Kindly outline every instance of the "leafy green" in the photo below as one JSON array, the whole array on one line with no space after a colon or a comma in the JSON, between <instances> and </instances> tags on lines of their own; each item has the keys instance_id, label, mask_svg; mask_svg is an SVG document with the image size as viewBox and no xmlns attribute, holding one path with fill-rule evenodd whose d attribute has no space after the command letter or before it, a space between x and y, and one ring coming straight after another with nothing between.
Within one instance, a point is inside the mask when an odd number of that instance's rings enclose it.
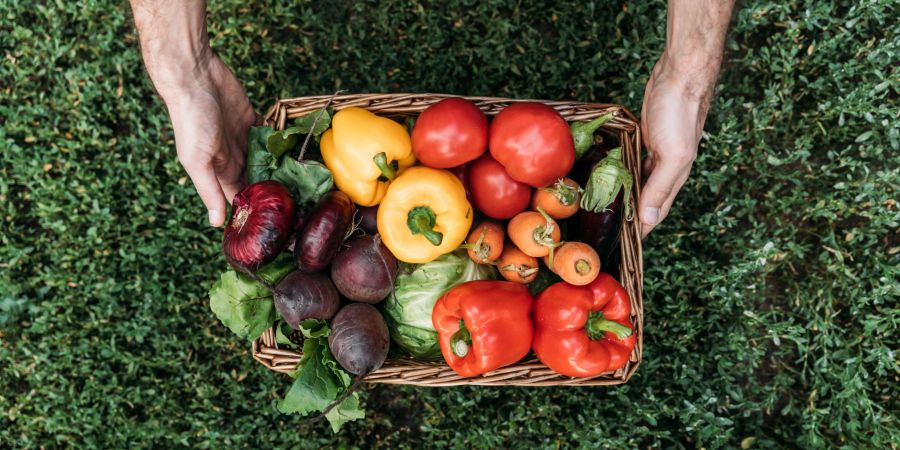
<instances>
[{"instance_id":1,"label":"leafy green","mask_svg":"<svg viewBox=\"0 0 900 450\"><path fill-rule=\"evenodd\" d=\"M462 250L441 256L433 261L412 268L411 272L398 275L394 290L385 302L384 312L393 340L401 347L416 358L423 359L436 359L440 357L440 351L437 341L437 334L432 324L432 311L438 298L451 288L466 281L496 278L496 274L492 266L475 264Z\"/></svg>"},{"instance_id":2,"label":"leafy green","mask_svg":"<svg viewBox=\"0 0 900 450\"><path fill-rule=\"evenodd\" d=\"M299 130L295 127L291 127L284 130L278 131L274 131L268 138L266 144L267 151L275 158L279 158L286 152L296 146L301 136Z\"/></svg>"},{"instance_id":3,"label":"leafy green","mask_svg":"<svg viewBox=\"0 0 900 450\"><path fill-rule=\"evenodd\" d=\"M327 339L330 329L325 321L308 320L301 323L300 330L306 338L303 343L302 357L297 367L291 374L296 379L285 396L276 406L281 413L295 413L303 415L323 411L353 384L350 375L339 366L330 352ZM365 411L360 407L358 393L354 392L324 416L330 423L334 432L338 431L345 422L364 418Z\"/></svg>"},{"instance_id":4,"label":"leafy green","mask_svg":"<svg viewBox=\"0 0 900 450\"><path fill-rule=\"evenodd\" d=\"M278 403L278 410L283 413L297 413L303 415L317 411L322 411L337 397L340 380L323 361L327 353L327 340L314 338L305 340L303 346L303 355L296 370L292 374L296 379L284 399Z\"/></svg>"},{"instance_id":5,"label":"leafy green","mask_svg":"<svg viewBox=\"0 0 900 450\"><path fill-rule=\"evenodd\" d=\"M255 183L261 181L270 179L274 170L278 167L277 160L267 149L267 141L274 131L271 127L265 126L256 126L250 128L248 139L248 151L246 165L249 183Z\"/></svg>"},{"instance_id":6,"label":"leafy green","mask_svg":"<svg viewBox=\"0 0 900 450\"><path fill-rule=\"evenodd\" d=\"M333 189L333 178L329 169L320 162L312 160L297 161L286 151L296 145L298 139L308 131L310 123L303 122L299 125L277 132L267 126L254 127L250 129L247 161L248 181L252 183L270 179L278 181L287 186L297 204L314 203L325 193ZM325 110L322 121L316 124L317 133L324 124L326 130L330 120L330 114Z\"/></svg>"},{"instance_id":7,"label":"leafy green","mask_svg":"<svg viewBox=\"0 0 900 450\"><path fill-rule=\"evenodd\" d=\"M279 346L290 347L295 347L302 344L303 337L300 332L291 328L289 324L282 320L278 320L274 326L276 342Z\"/></svg>"},{"instance_id":8,"label":"leafy green","mask_svg":"<svg viewBox=\"0 0 900 450\"><path fill-rule=\"evenodd\" d=\"M329 169L320 162L308 160L300 161L285 155L275 171L271 174L271 179L281 182L289 189L295 201L299 204L315 203L323 195L334 187L333 177Z\"/></svg>"},{"instance_id":9,"label":"leafy green","mask_svg":"<svg viewBox=\"0 0 900 450\"><path fill-rule=\"evenodd\" d=\"M314 137L318 137L330 127L332 119L332 114L330 110L323 108L324 109L317 110L295 119L295 126L288 128L291 129L295 129L297 133L305 134L310 132L311 129Z\"/></svg>"},{"instance_id":10,"label":"leafy green","mask_svg":"<svg viewBox=\"0 0 900 450\"><path fill-rule=\"evenodd\" d=\"M221 275L219 280L209 290L210 308L219 320L238 336L243 339L252 340L257 338L274 323L276 315L271 294L267 288L249 277L230 268ZM275 261L260 268L257 274L269 282L274 284L294 269L293 259L289 255L283 254Z\"/></svg>"},{"instance_id":11,"label":"leafy green","mask_svg":"<svg viewBox=\"0 0 900 450\"><path fill-rule=\"evenodd\" d=\"M330 333L330 328L327 322L315 319L307 319L299 323L299 330L305 338L314 338L327 337Z\"/></svg>"},{"instance_id":12,"label":"leafy green","mask_svg":"<svg viewBox=\"0 0 900 450\"><path fill-rule=\"evenodd\" d=\"M295 147L304 140L306 135L312 130L313 137L317 137L323 133L329 128L331 120L331 113L326 109L321 109L295 119L295 125L280 131L276 131L269 135L265 145L267 149L275 158L279 158L284 154Z\"/></svg>"}]
</instances>

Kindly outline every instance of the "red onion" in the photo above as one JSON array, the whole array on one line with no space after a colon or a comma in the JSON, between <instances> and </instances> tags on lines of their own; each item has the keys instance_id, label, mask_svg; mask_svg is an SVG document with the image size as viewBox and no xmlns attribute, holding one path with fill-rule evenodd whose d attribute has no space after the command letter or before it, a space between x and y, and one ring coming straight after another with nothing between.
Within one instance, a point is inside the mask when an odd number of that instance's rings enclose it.
<instances>
[{"instance_id":1,"label":"red onion","mask_svg":"<svg viewBox=\"0 0 900 450\"><path fill-rule=\"evenodd\" d=\"M295 205L287 188L277 181L268 180L249 185L234 197L232 216L224 232L223 251L229 263L237 269L254 271L260 266L273 260L286 246L294 226Z\"/></svg>"}]
</instances>

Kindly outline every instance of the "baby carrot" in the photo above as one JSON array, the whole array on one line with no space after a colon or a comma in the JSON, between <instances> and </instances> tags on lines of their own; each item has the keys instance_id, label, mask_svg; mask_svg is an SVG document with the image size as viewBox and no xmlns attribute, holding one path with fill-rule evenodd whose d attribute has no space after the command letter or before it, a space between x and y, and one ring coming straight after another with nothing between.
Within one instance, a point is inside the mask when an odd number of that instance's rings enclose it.
<instances>
[{"instance_id":1,"label":"baby carrot","mask_svg":"<svg viewBox=\"0 0 900 450\"><path fill-rule=\"evenodd\" d=\"M532 198L531 206L535 211L539 207L543 209L548 215L555 219L562 219L570 217L578 211L582 190L580 186L573 180L569 178L563 178L552 185L547 187L536 189Z\"/></svg>"},{"instance_id":2,"label":"baby carrot","mask_svg":"<svg viewBox=\"0 0 900 450\"><path fill-rule=\"evenodd\" d=\"M497 266L502 276L509 281L523 284L527 284L535 279L539 270L537 259L526 254L510 242L507 242L497 262Z\"/></svg>"},{"instance_id":3,"label":"baby carrot","mask_svg":"<svg viewBox=\"0 0 900 450\"><path fill-rule=\"evenodd\" d=\"M484 221L473 229L470 233L465 244L462 247L467 249L468 256L475 262L481 264L490 264L497 260L503 250L503 246L505 235L504 229L499 223L491 221Z\"/></svg>"}]
</instances>

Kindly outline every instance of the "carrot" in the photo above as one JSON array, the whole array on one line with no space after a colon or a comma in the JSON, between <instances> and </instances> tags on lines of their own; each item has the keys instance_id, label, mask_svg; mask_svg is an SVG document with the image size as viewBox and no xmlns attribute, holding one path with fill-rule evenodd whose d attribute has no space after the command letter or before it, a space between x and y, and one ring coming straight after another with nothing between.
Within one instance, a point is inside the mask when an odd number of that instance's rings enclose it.
<instances>
[{"instance_id":1,"label":"carrot","mask_svg":"<svg viewBox=\"0 0 900 450\"><path fill-rule=\"evenodd\" d=\"M504 229L499 223L491 221L484 221L473 229L470 233L465 244L461 246L467 249L468 256L475 262L481 264L490 264L497 260L502 252L505 235Z\"/></svg>"},{"instance_id":2,"label":"carrot","mask_svg":"<svg viewBox=\"0 0 900 450\"><path fill-rule=\"evenodd\" d=\"M579 242L566 242L557 250L555 256L551 259L552 265L551 270L559 276L565 281L571 284L580 286L589 284L598 276L601 267L601 263L597 252L587 244Z\"/></svg>"},{"instance_id":3,"label":"carrot","mask_svg":"<svg viewBox=\"0 0 900 450\"><path fill-rule=\"evenodd\" d=\"M502 276L509 281L524 284L529 283L535 279L539 270L537 259L526 254L513 244L507 241L497 262L497 266Z\"/></svg>"},{"instance_id":4,"label":"carrot","mask_svg":"<svg viewBox=\"0 0 900 450\"><path fill-rule=\"evenodd\" d=\"M552 253L553 248L558 247L561 235L557 223L538 206L538 212L526 211L518 214L512 218L508 224L507 231L510 240L526 255L534 257L541 257Z\"/></svg>"},{"instance_id":5,"label":"carrot","mask_svg":"<svg viewBox=\"0 0 900 450\"><path fill-rule=\"evenodd\" d=\"M536 189L532 198L531 206L535 211L539 206L550 216L555 219L562 219L570 217L578 211L581 195L583 191L579 185L573 180L569 178L563 178L552 185L547 187Z\"/></svg>"}]
</instances>

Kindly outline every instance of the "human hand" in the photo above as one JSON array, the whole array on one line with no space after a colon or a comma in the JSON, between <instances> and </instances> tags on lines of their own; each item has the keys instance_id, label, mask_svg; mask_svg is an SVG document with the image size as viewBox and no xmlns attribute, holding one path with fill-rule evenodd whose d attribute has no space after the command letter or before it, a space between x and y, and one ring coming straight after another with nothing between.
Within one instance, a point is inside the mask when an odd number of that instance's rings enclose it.
<instances>
[{"instance_id":1,"label":"human hand","mask_svg":"<svg viewBox=\"0 0 900 450\"><path fill-rule=\"evenodd\" d=\"M687 75L668 65L664 55L656 65L646 86L641 116L641 129L644 143L649 153L643 164L643 171L646 181L642 190L638 212L642 227L642 234L645 238L655 226L666 218L677 194L687 179L696 156L714 84L714 76L709 80Z\"/></svg>"},{"instance_id":2,"label":"human hand","mask_svg":"<svg viewBox=\"0 0 900 450\"><path fill-rule=\"evenodd\" d=\"M688 177L695 157L723 55L725 38L735 0L668 0L666 48L653 70L646 86L641 115L641 133L649 154L643 165L646 181L642 190L638 211L644 237L667 216L676 196Z\"/></svg>"},{"instance_id":3,"label":"human hand","mask_svg":"<svg viewBox=\"0 0 900 450\"><path fill-rule=\"evenodd\" d=\"M140 38L142 55L148 74L167 107L172 121L178 158L190 177L208 211L209 224L216 227L224 225L227 203L243 188L245 155L249 127L255 123L256 116L242 87L231 71L211 50L206 25L206 2L173 0L130 0Z\"/></svg>"},{"instance_id":4,"label":"human hand","mask_svg":"<svg viewBox=\"0 0 900 450\"><path fill-rule=\"evenodd\" d=\"M181 93L167 103L174 130L177 154L180 162L190 177L208 212L208 219L211 226L218 227L224 224L227 204L244 186L244 173L248 131L256 120L256 116L242 87L230 70L216 57L212 56L208 64L207 74L196 79L194 83L183 87Z\"/></svg>"}]
</instances>

